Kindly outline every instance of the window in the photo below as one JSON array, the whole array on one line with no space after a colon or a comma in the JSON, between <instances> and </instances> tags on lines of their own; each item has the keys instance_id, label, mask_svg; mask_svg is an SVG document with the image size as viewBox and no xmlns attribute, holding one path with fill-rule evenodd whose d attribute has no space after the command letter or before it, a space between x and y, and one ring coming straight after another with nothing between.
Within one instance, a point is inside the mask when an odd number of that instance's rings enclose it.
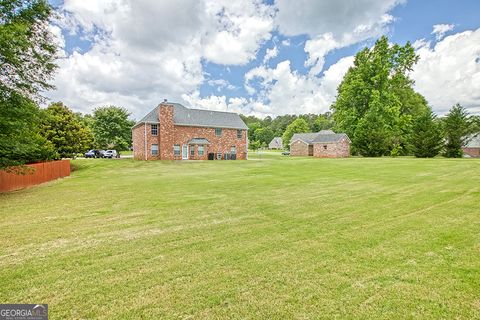
<instances>
[{"instance_id":1,"label":"window","mask_svg":"<svg viewBox=\"0 0 480 320\"><path fill-rule=\"evenodd\" d=\"M190 155L193 156L195 155L195 146L191 145L193 146L190 146Z\"/></svg>"},{"instance_id":2,"label":"window","mask_svg":"<svg viewBox=\"0 0 480 320\"><path fill-rule=\"evenodd\" d=\"M324 150L327 150L327 145L325 145L323 146Z\"/></svg>"},{"instance_id":3,"label":"window","mask_svg":"<svg viewBox=\"0 0 480 320\"><path fill-rule=\"evenodd\" d=\"M231 154L236 154L236 146L232 146L231 149Z\"/></svg>"},{"instance_id":4,"label":"window","mask_svg":"<svg viewBox=\"0 0 480 320\"><path fill-rule=\"evenodd\" d=\"M180 156L180 145L176 144L175 146L174 144L174 156Z\"/></svg>"},{"instance_id":5,"label":"window","mask_svg":"<svg viewBox=\"0 0 480 320\"><path fill-rule=\"evenodd\" d=\"M198 146L198 156L203 156L204 154L204 146Z\"/></svg>"},{"instance_id":6,"label":"window","mask_svg":"<svg viewBox=\"0 0 480 320\"><path fill-rule=\"evenodd\" d=\"M241 139L242 137L242 130L237 130L237 139Z\"/></svg>"},{"instance_id":7,"label":"window","mask_svg":"<svg viewBox=\"0 0 480 320\"><path fill-rule=\"evenodd\" d=\"M222 128L215 128L215 135L217 136L221 136L222 134Z\"/></svg>"},{"instance_id":8,"label":"window","mask_svg":"<svg viewBox=\"0 0 480 320\"><path fill-rule=\"evenodd\" d=\"M158 125L156 124L151 124L151 134L154 135L158 135Z\"/></svg>"},{"instance_id":9,"label":"window","mask_svg":"<svg viewBox=\"0 0 480 320\"><path fill-rule=\"evenodd\" d=\"M158 154L158 144L152 144L151 147L151 153L153 156L157 156Z\"/></svg>"}]
</instances>

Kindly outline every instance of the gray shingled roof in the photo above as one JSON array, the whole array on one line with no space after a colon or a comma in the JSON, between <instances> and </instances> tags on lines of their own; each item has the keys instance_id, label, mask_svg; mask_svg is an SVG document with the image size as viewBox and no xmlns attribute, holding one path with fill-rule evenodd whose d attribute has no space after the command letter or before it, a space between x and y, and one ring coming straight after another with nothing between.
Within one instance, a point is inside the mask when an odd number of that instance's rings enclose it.
<instances>
[{"instance_id":1,"label":"gray shingled roof","mask_svg":"<svg viewBox=\"0 0 480 320\"><path fill-rule=\"evenodd\" d=\"M321 134L317 135L313 141L313 143L331 143L338 142L345 138L348 140L349 140L348 136L344 133L339 133L341 134Z\"/></svg>"},{"instance_id":2,"label":"gray shingled roof","mask_svg":"<svg viewBox=\"0 0 480 320\"><path fill-rule=\"evenodd\" d=\"M198 109L189 109L178 103L169 103L162 103L174 106L174 124L179 125L190 126L213 127L239 129L249 129L237 113L214 111ZM158 110L159 106L157 106L138 122L134 125L136 126L144 122L151 123L159 123L158 114Z\"/></svg>"},{"instance_id":3,"label":"gray shingled roof","mask_svg":"<svg viewBox=\"0 0 480 320\"><path fill-rule=\"evenodd\" d=\"M296 133L292 136L291 141L292 142L296 140L300 140L306 143L311 144L315 138L319 133Z\"/></svg>"},{"instance_id":4,"label":"gray shingled roof","mask_svg":"<svg viewBox=\"0 0 480 320\"><path fill-rule=\"evenodd\" d=\"M190 145L208 145L211 143L205 138L193 138L187 143Z\"/></svg>"},{"instance_id":5,"label":"gray shingled roof","mask_svg":"<svg viewBox=\"0 0 480 320\"><path fill-rule=\"evenodd\" d=\"M297 133L292 136L291 142L296 140L300 140L308 144L321 143L331 143L338 142L345 138L349 141L351 141L345 133L336 134L330 130L324 130L314 133Z\"/></svg>"}]
</instances>

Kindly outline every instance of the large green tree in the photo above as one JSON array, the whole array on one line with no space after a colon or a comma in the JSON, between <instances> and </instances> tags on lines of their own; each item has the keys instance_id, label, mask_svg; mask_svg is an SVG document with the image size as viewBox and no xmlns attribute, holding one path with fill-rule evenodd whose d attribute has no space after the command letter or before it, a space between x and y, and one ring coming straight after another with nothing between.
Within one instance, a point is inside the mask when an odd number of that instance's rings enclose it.
<instances>
[{"instance_id":1,"label":"large green tree","mask_svg":"<svg viewBox=\"0 0 480 320\"><path fill-rule=\"evenodd\" d=\"M255 140L259 141L262 146L264 146L268 145L271 141L273 139L274 135L273 130L268 127L263 127L255 130L254 135L254 140Z\"/></svg>"},{"instance_id":2,"label":"large green tree","mask_svg":"<svg viewBox=\"0 0 480 320\"><path fill-rule=\"evenodd\" d=\"M457 104L452 107L443 122L445 138L446 142L445 147L445 156L452 158L458 158L463 156L463 152L462 148L465 143L467 136L471 130L469 121L469 117L467 112L461 105Z\"/></svg>"},{"instance_id":3,"label":"large green tree","mask_svg":"<svg viewBox=\"0 0 480 320\"><path fill-rule=\"evenodd\" d=\"M48 27L52 9L46 0L0 0L0 169L36 161L51 159L56 156L52 145L39 134L38 124L40 120L41 113L35 101L40 99L40 91L51 88L48 82L52 77L56 67L54 63L56 47Z\"/></svg>"},{"instance_id":4,"label":"large green tree","mask_svg":"<svg viewBox=\"0 0 480 320\"><path fill-rule=\"evenodd\" d=\"M327 112L327 113L319 115L314 122L313 126L312 131L317 132L323 130L328 130L333 128L335 124L335 123L332 116L330 112Z\"/></svg>"},{"instance_id":5,"label":"large green tree","mask_svg":"<svg viewBox=\"0 0 480 320\"><path fill-rule=\"evenodd\" d=\"M119 151L126 150L132 145L131 127L134 125L134 121L130 120L129 119L130 114L127 109L114 106L107 106L96 108L93 113L93 119L92 126L95 142L98 147L107 149L115 149Z\"/></svg>"},{"instance_id":6,"label":"large green tree","mask_svg":"<svg viewBox=\"0 0 480 320\"><path fill-rule=\"evenodd\" d=\"M395 152L408 153L407 141L411 132L411 121L418 113L428 109L425 99L412 89L413 82L408 76L408 72L412 70L413 66L418 60L413 48L408 41L405 46L389 45L387 37L381 37L372 49L365 48L356 55L353 67L349 69L338 88L338 97L332 107L336 130L347 133L352 140L352 152L368 156L376 156L387 155ZM380 119L380 124L368 124L365 118L374 119ZM374 133L370 142L367 133L370 129ZM357 129L361 128L362 132L356 133Z\"/></svg>"},{"instance_id":7,"label":"large green tree","mask_svg":"<svg viewBox=\"0 0 480 320\"><path fill-rule=\"evenodd\" d=\"M440 152L443 146L443 141L442 132L440 126L431 110L427 110L424 114L417 117L413 122L411 140L412 150L415 157L422 158L429 158L437 156Z\"/></svg>"},{"instance_id":8,"label":"large green tree","mask_svg":"<svg viewBox=\"0 0 480 320\"><path fill-rule=\"evenodd\" d=\"M0 100L0 169L7 169L11 167L33 162L45 160L51 160L57 157L54 147L51 143L39 134L38 122L40 124L42 115L37 105L31 100L13 91L8 99Z\"/></svg>"},{"instance_id":9,"label":"large green tree","mask_svg":"<svg viewBox=\"0 0 480 320\"><path fill-rule=\"evenodd\" d=\"M49 21L53 10L46 0L0 0L0 87L2 98L6 98L13 91L27 97L36 98L40 90L53 88L48 82L51 78L56 67L54 61L57 48L48 27Z\"/></svg>"},{"instance_id":10,"label":"large green tree","mask_svg":"<svg viewBox=\"0 0 480 320\"><path fill-rule=\"evenodd\" d=\"M59 157L64 158L75 157L77 153L82 153L91 148L93 141L93 136L90 130L80 122L72 111L61 102L57 102L50 105L45 111L45 116L42 122L41 129L41 134L54 145Z\"/></svg>"},{"instance_id":11,"label":"large green tree","mask_svg":"<svg viewBox=\"0 0 480 320\"><path fill-rule=\"evenodd\" d=\"M284 133L282 138L284 146L284 148L289 149L289 145L292 137L295 133L305 133L310 132L310 129L307 122L303 118L299 118L295 120L289 125L288 125Z\"/></svg>"}]
</instances>

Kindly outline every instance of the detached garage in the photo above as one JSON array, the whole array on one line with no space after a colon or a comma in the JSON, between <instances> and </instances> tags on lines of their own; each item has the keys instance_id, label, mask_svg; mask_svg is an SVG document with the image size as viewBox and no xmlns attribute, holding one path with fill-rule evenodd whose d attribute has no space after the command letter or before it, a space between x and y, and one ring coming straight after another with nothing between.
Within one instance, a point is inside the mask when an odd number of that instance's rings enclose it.
<instances>
[{"instance_id":1,"label":"detached garage","mask_svg":"<svg viewBox=\"0 0 480 320\"><path fill-rule=\"evenodd\" d=\"M312 156L322 158L332 158L349 157L350 153L350 147L351 141L345 133L335 133L330 130L323 130L316 133L308 133L294 134L290 143L290 156Z\"/></svg>"}]
</instances>

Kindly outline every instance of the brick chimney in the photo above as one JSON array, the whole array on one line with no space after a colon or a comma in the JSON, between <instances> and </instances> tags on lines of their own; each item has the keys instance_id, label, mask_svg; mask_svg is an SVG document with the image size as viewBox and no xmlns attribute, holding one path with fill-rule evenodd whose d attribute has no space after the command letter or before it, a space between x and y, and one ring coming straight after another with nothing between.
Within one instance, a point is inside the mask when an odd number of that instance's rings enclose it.
<instances>
[{"instance_id":1,"label":"brick chimney","mask_svg":"<svg viewBox=\"0 0 480 320\"><path fill-rule=\"evenodd\" d=\"M174 134L174 123L173 121L174 109L173 105L167 104L165 102L159 105L159 155L161 160L173 160L174 158L173 154Z\"/></svg>"}]
</instances>

